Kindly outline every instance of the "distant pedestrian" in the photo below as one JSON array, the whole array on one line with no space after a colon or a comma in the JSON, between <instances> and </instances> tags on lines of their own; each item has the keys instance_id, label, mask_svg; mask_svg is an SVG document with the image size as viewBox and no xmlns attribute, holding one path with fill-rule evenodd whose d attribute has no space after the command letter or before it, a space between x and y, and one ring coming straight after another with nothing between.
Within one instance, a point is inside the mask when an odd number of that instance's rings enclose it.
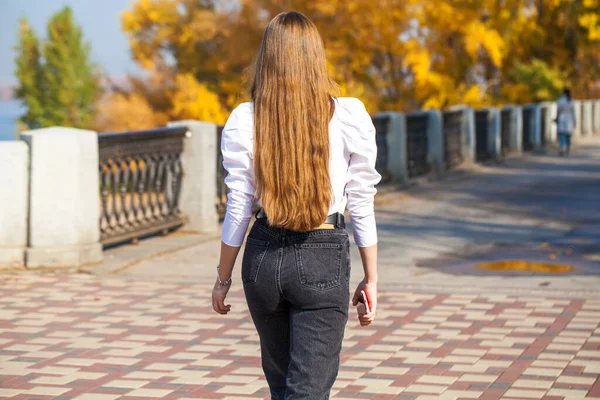
<instances>
[{"instance_id":1,"label":"distant pedestrian","mask_svg":"<svg viewBox=\"0 0 600 400\"><path fill-rule=\"evenodd\" d=\"M230 287L233 267L247 231L255 202L261 208L246 240L241 274L248 307L260 338L262 365L273 399L327 399L337 376L350 299L350 244L344 221L344 211L347 207L363 263L364 279L357 287L352 302L358 306L358 319L364 327L374 320L377 307L377 236L374 206L375 186L381 179L375 168L377 152L373 122L360 99L335 97L336 86L329 76L323 43L315 25L305 16L295 11L277 15L267 26L257 57L250 93L252 102L240 104L231 114L222 132L221 148L224 166L228 173L225 182L230 190L222 233L221 253L213 295L213 309L226 315L231 309L224 301Z\"/></svg>"},{"instance_id":2,"label":"distant pedestrian","mask_svg":"<svg viewBox=\"0 0 600 400\"><path fill-rule=\"evenodd\" d=\"M571 97L571 93L569 89L564 89L563 94L557 101L557 130L559 135L560 155L569 154L571 143L571 137L577 123L574 103Z\"/></svg>"}]
</instances>

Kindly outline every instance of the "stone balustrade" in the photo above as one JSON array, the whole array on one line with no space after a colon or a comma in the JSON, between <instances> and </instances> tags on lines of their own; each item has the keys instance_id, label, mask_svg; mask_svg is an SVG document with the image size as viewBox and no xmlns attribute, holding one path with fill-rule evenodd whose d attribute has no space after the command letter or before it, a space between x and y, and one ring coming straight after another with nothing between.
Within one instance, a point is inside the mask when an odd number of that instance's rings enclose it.
<instances>
[{"instance_id":1,"label":"stone balustrade","mask_svg":"<svg viewBox=\"0 0 600 400\"><path fill-rule=\"evenodd\" d=\"M227 196L219 144L222 127L199 121L176 121L156 134L131 133L109 138L92 131L55 127L24 132L19 141L0 142L0 268L76 267L102 262L102 247L175 227L194 232L216 232L224 212ZM529 151L542 151L557 141L555 102L477 110L461 106L445 111L429 110L406 114L395 112L380 113L373 117L379 149L378 169L384 177L383 184L403 184L476 162L488 162ZM590 101L576 101L577 128L573 140L600 134L600 100ZM102 142L127 141L113 155ZM154 183L148 180L154 164L161 175L153 174ZM147 141L159 139L166 143L149 146ZM177 141L169 133L180 135ZM174 151L166 155L166 147Z\"/></svg>"}]
</instances>

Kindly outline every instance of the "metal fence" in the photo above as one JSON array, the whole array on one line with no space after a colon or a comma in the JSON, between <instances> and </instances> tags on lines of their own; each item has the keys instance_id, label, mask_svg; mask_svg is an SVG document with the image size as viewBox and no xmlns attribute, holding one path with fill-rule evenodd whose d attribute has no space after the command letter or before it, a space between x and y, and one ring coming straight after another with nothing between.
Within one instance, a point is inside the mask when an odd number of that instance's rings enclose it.
<instances>
[{"instance_id":1,"label":"metal fence","mask_svg":"<svg viewBox=\"0 0 600 400\"><path fill-rule=\"evenodd\" d=\"M416 177L428 174L432 168L428 162L428 154L429 148L427 131L428 133L429 116L424 113L416 113L418 114L406 115L407 162L408 174L410 178Z\"/></svg>"},{"instance_id":2,"label":"metal fence","mask_svg":"<svg viewBox=\"0 0 600 400\"><path fill-rule=\"evenodd\" d=\"M503 109L501 112L501 151L502 155L506 154L509 150L510 146L510 135L512 124L512 111L508 109Z\"/></svg>"},{"instance_id":3,"label":"metal fence","mask_svg":"<svg viewBox=\"0 0 600 400\"><path fill-rule=\"evenodd\" d=\"M382 115L371 118L376 130L377 155L376 164L376 169L382 177L381 183L388 183L391 179L391 175L388 166L388 158L389 154L387 136L388 138L388 133L390 118L389 116Z\"/></svg>"},{"instance_id":4,"label":"metal fence","mask_svg":"<svg viewBox=\"0 0 600 400\"><path fill-rule=\"evenodd\" d=\"M534 110L529 107L524 107L522 110L522 147L523 151L529 151L533 150L533 146L532 142L533 136L531 120L534 116Z\"/></svg>"},{"instance_id":5,"label":"metal fence","mask_svg":"<svg viewBox=\"0 0 600 400\"><path fill-rule=\"evenodd\" d=\"M182 179L181 154L183 150L183 141L188 128L176 127L133 132L98 134L99 150L100 197L100 236L103 245L109 245L168 230L186 223L186 218L179 209L179 202Z\"/></svg>"},{"instance_id":6,"label":"metal fence","mask_svg":"<svg viewBox=\"0 0 600 400\"><path fill-rule=\"evenodd\" d=\"M452 168L460 165L463 161L464 157L462 149L463 113L462 111L449 111L443 113L443 130L444 152L445 161L448 168Z\"/></svg>"},{"instance_id":7,"label":"metal fence","mask_svg":"<svg viewBox=\"0 0 600 400\"><path fill-rule=\"evenodd\" d=\"M490 113L486 110L481 110L475 112L475 127L476 131L475 136L476 146L476 161L480 162L488 160L491 158L489 142L489 117Z\"/></svg>"}]
</instances>

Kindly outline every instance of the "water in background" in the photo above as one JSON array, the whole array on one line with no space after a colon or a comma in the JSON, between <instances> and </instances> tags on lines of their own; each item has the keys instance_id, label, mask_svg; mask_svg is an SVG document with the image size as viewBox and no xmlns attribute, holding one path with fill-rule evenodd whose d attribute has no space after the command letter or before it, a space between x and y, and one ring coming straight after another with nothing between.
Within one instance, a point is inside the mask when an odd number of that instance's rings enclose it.
<instances>
[{"instance_id":1,"label":"water in background","mask_svg":"<svg viewBox=\"0 0 600 400\"><path fill-rule=\"evenodd\" d=\"M24 114L25 110L24 106L17 100L9 100L7 101L0 101L0 141L5 140L14 140L17 130L17 119Z\"/></svg>"}]
</instances>

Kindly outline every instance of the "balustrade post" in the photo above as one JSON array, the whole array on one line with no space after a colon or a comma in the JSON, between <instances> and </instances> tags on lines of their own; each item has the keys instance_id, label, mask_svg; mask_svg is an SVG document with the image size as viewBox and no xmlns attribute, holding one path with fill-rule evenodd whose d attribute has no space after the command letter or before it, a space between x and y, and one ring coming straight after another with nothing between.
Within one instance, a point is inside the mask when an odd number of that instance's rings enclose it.
<instances>
[{"instance_id":1,"label":"balustrade post","mask_svg":"<svg viewBox=\"0 0 600 400\"><path fill-rule=\"evenodd\" d=\"M522 143L525 148L538 149L542 146L541 129L541 109L539 104L530 104L523 107L523 133L524 141L527 139L528 143ZM525 136L526 128L528 134ZM525 115L526 112L527 118Z\"/></svg>"},{"instance_id":2,"label":"balustrade post","mask_svg":"<svg viewBox=\"0 0 600 400\"><path fill-rule=\"evenodd\" d=\"M407 141L406 130L406 118L403 113L391 112L385 112L374 115L374 118L387 118L387 132L386 136L388 153L387 156L387 169L390 173L392 182L397 183L403 183L408 181Z\"/></svg>"},{"instance_id":3,"label":"balustrade post","mask_svg":"<svg viewBox=\"0 0 600 400\"><path fill-rule=\"evenodd\" d=\"M501 142L501 119L500 110L497 108L492 107L481 110L487 113L487 150L490 154L491 158L496 160L500 159L502 155Z\"/></svg>"},{"instance_id":4,"label":"balustrade post","mask_svg":"<svg viewBox=\"0 0 600 400\"><path fill-rule=\"evenodd\" d=\"M549 123L549 138L548 136L549 141L554 143L558 141L558 127L557 123L558 109L556 101L548 104L549 109L548 113Z\"/></svg>"},{"instance_id":5,"label":"balustrade post","mask_svg":"<svg viewBox=\"0 0 600 400\"><path fill-rule=\"evenodd\" d=\"M29 233L28 247L26 253L26 266L30 268L45 267L73 267L100 262L103 258L102 249L99 239L99 205L98 140L96 132L71 128L54 127L28 131L21 134L21 139L28 143L30 148L30 192L28 229Z\"/></svg>"},{"instance_id":6,"label":"balustrade post","mask_svg":"<svg viewBox=\"0 0 600 400\"><path fill-rule=\"evenodd\" d=\"M576 124L574 130L572 134L573 139L578 139L582 134L582 101L578 100L574 101L575 112Z\"/></svg>"},{"instance_id":7,"label":"balustrade post","mask_svg":"<svg viewBox=\"0 0 600 400\"><path fill-rule=\"evenodd\" d=\"M475 147L475 110L470 107L462 107L461 109L463 113L462 145L463 149L462 150L465 161L472 163L476 162Z\"/></svg>"},{"instance_id":8,"label":"balustrade post","mask_svg":"<svg viewBox=\"0 0 600 400\"><path fill-rule=\"evenodd\" d=\"M540 139L542 143L542 146L546 146L551 142L555 141L556 137L556 125L555 121L556 115L556 104L549 102L540 103L540 123L542 127L540 130Z\"/></svg>"},{"instance_id":9,"label":"balustrade post","mask_svg":"<svg viewBox=\"0 0 600 400\"><path fill-rule=\"evenodd\" d=\"M595 100L593 103L593 108L592 112L593 116L593 133L596 135L600 135L600 100Z\"/></svg>"},{"instance_id":10,"label":"balustrade post","mask_svg":"<svg viewBox=\"0 0 600 400\"><path fill-rule=\"evenodd\" d=\"M427 110L428 118L427 134L428 138L428 161L432 168L433 172L438 173L442 173L446 168L444 152L443 123L442 112L438 110Z\"/></svg>"},{"instance_id":11,"label":"balustrade post","mask_svg":"<svg viewBox=\"0 0 600 400\"><path fill-rule=\"evenodd\" d=\"M180 126L186 126L189 131L184 141L184 148L181 158L183 173L183 179L181 192L180 205L181 210L188 217L188 223L182 228L185 230L199 232L213 232L219 229L219 220L216 206L217 202L217 190L216 186L217 174L217 153L221 151L217 146L217 128L216 124L192 120L169 122L169 127Z\"/></svg>"},{"instance_id":12,"label":"balustrade post","mask_svg":"<svg viewBox=\"0 0 600 400\"><path fill-rule=\"evenodd\" d=\"M592 114L593 112L592 101L586 100L582 102L581 126L581 136L592 136Z\"/></svg>"},{"instance_id":13,"label":"balustrade post","mask_svg":"<svg viewBox=\"0 0 600 400\"><path fill-rule=\"evenodd\" d=\"M492 158L497 160L501 158L501 121L500 110L497 108L488 108L488 150L492 157Z\"/></svg>"},{"instance_id":14,"label":"balustrade post","mask_svg":"<svg viewBox=\"0 0 600 400\"><path fill-rule=\"evenodd\" d=\"M29 179L29 150L25 142L17 141L0 141L0 269L4 268L23 267L25 260L25 252L27 245L27 226Z\"/></svg>"},{"instance_id":15,"label":"balustrade post","mask_svg":"<svg viewBox=\"0 0 600 400\"><path fill-rule=\"evenodd\" d=\"M507 106L503 108L510 113L509 126L508 148L511 153L516 154L521 154L523 150L523 138L523 128L522 119L523 121L522 109L521 107L513 106Z\"/></svg>"}]
</instances>

